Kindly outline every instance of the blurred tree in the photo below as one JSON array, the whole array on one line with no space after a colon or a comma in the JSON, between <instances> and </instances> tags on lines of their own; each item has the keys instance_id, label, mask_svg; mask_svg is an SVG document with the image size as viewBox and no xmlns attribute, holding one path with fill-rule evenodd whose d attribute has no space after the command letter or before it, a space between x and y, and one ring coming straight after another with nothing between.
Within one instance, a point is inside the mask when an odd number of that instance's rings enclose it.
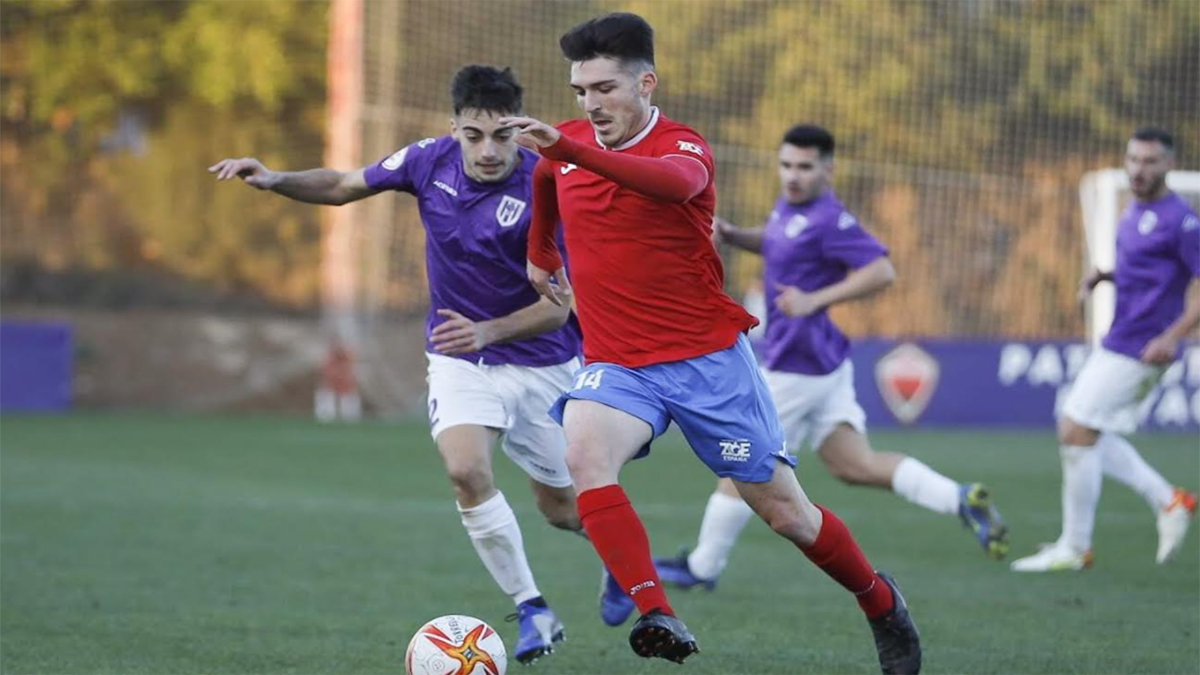
<instances>
[{"instance_id":1,"label":"blurred tree","mask_svg":"<svg viewBox=\"0 0 1200 675\"><path fill-rule=\"evenodd\" d=\"M0 158L4 172L5 256L33 256L50 267L75 266L95 267L152 265L224 288L253 289L288 304L310 304L316 299L319 229L316 210L214 183L204 168L224 155L262 154L279 169L319 165L322 149L327 4L319 2L191 0L155 2L6 0L2 5L2 123L6 138Z\"/></svg>"},{"instance_id":2,"label":"blurred tree","mask_svg":"<svg viewBox=\"0 0 1200 675\"><path fill-rule=\"evenodd\" d=\"M1187 0L928 1L632 0L611 4L546 0L410 0L397 23L366 25L367 113L373 159L417 138L446 132L449 77L470 61L513 66L526 88L528 110L548 120L576 116L556 40L572 24L606 10L641 12L656 28L661 103L666 113L700 129L715 148L721 214L745 225L761 222L778 192L773 162L777 138L798 120L827 124L839 137L838 189L849 206L891 245L901 274L897 291L855 308L847 318L857 332L1066 335L1081 327L1070 300L1082 257L1077 186L1082 171L1119 163L1121 138L1140 123L1160 123L1178 132L1183 160L1194 164L1199 136L1200 4ZM203 167L223 156L256 154L277 168L305 168L321 162L327 4L302 0L154 0L4 0L0 5L0 224L5 256L32 255L48 266L134 267L153 264L225 288L253 288L287 303L313 303L316 298L319 217L313 208L211 182ZM422 293L420 231L409 199L400 218L405 233L388 252L396 271L388 284L409 308ZM761 270L757 258L735 255L729 267L735 288L747 286Z\"/></svg>"}]
</instances>

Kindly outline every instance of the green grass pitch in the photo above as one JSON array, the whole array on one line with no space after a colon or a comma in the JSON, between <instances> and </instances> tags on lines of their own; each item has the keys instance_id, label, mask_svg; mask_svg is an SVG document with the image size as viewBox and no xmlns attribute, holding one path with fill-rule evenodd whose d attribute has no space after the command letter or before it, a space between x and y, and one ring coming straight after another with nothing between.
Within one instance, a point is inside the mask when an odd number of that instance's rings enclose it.
<instances>
[{"instance_id":1,"label":"green grass pitch","mask_svg":"<svg viewBox=\"0 0 1200 675\"><path fill-rule=\"evenodd\" d=\"M492 623L512 646L516 625L503 622L511 608L478 561L460 524L435 451L423 424L328 426L292 419L80 414L62 418L8 416L0 424L0 670L7 673L400 673L408 636L425 620L446 613L468 613ZM1140 499L1116 483L1106 481L1098 518L1095 568L1084 573L1020 576L985 557L956 519L926 512L885 492L837 485L812 456L804 456L799 471L810 496L841 514L875 564L898 577L923 635L927 673L1195 673L1200 671L1200 555L1195 531L1174 564L1157 566L1153 515ZM510 662L513 673L877 673L870 632L851 598L759 522L748 528L716 593L674 591L673 602L703 649L685 665L638 659L627 647L627 628L609 629L596 616L600 562L585 541L542 523L520 471L498 455L497 480L517 511L539 587L566 623L568 639L558 652L529 668ZM1052 433L910 432L873 433L877 448L909 452L957 480L985 480L1011 526L1014 555L1025 555L1058 534L1060 473ZM649 458L627 467L623 479L660 555L692 542L713 479L676 436L669 436ZM1138 436L1133 441L1169 479L1197 488L1200 459L1195 436Z\"/></svg>"}]
</instances>

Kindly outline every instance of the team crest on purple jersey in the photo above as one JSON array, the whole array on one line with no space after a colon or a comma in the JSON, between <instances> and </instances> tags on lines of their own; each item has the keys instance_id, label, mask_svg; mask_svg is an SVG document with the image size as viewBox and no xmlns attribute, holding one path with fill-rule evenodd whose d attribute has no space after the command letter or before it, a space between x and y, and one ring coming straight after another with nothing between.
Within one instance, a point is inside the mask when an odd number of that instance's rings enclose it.
<instances>
[{"instance_id":1,"label":"team crest on purple jersey","mask_svg":"<svg viewBox=\"0 0 1200 675\"><path fill-rule=\"evenodd\" d=\"M504 195L496 210L496 218L501 227L510 227L518 222L526 207L526 202L507 195Z\"/></svg>"},{"instance_id":2,"label":"team crest on purple jersey","mask_svg":"<svg viewBox=\"0 0 1200 675\"><path fill-rule=\"evenodd\" d=\"M787 238L791 239L795 238L809 226L809 220L804 214L795 214L790 218L785 226L784 231Z\"/></svg>"},{"instance_id":3,"label":"team crest on purple jersey","mask_svg":"<svg viewBox=\"0 0 1200 675\"><path fill-rule=\"evenodd\" d=\"M901 423L908 424L915 422L927 407L939 381L940 367L936 359L914 344L904 343L891 350L876 363L875 373L877 385L888 408Z\"/></svg>"},{"instance_id":4,"label":"team crest on purple jersey","mask_svg":"<svg viewBox=\"0 0 1200 675\"><path fill-rule=\"evenodd\" d=\"M1140 233L1144 235L1149 234L1158 225L1158 216L1153 210L1147 210L1138 221L1137 228Z\"/></svg>"},{"instance_id":5,"label":"team crest on purple jersey","mask_svg":"<svg viewBox=\"0 0 1200 675\"><path fill-rule=\"evenodd\" d=\"M526 274L527 233L531 215L530 202L532 175L539 157L531 151L520 149L520 161L508 177L499 181L476 181L466 173L460 144L451 136L425 139L403 148L363 170L364 182L374 190L393 190L415 195L425 234L425 268L430 296L429 312L426 317L426 352L437 353L431 337L435 328L446 320L437 310L450 309L476 322L509 315L540 300L536 290L529 284ZM489 365L513 365L541 367L566 363L580 352L578 325L571 319L561 328L520 340L490 345L457 358ZM437 419L436 405L430 411L431 419Z\"/></svg>"}]
</instances>

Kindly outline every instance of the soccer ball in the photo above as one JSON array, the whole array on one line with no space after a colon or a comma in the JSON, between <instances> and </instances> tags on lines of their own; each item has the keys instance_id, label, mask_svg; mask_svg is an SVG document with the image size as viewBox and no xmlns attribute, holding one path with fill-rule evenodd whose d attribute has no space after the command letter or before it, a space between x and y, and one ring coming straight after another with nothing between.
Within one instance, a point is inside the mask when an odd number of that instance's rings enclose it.
<instances>
[{"instance_id":1,"label":"soccer ball","mask_svg":"<svg viewBox=\"0 0 1200 675\"><path fill-rule=\"evenodd\" d=\"M504 644L497 632L480 619L462 615L448 615L431 620L420 628L412 638L408 646L405 661L406 675L506 675L507 656Z\"/></svg>"}]
</instances>

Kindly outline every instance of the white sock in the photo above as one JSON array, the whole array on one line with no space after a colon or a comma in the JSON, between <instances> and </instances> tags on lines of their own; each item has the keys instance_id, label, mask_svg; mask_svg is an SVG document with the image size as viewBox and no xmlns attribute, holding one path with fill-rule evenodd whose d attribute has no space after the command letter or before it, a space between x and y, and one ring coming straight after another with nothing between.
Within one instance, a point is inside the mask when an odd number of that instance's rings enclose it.
<instances>
[{"instance_id":1,"label":"white sock","mask_svg":"<svg viewBox=\"0 0 1200 675\"><path fill-rule=\"evenodd\" d=\"M720 492L714 492L709 498L702 521L697 545L688 558L689 569L697 577L708 580L717 578L726 566L729 554L745 526L754 515L753 509L741 498L730 496Z\"/></svg>"},{"instance_id":2,"label":"white sock","mask_svg":"<svg viewBox=\"0 0 1200 675\"><path fill-rule=\"evenodd\" d=\"M523 546L523 539L514 513L502 493L498 492L495 496L474 507L468 508L458 507L461 519L481 560L501 589L517 604L534 598L540 595L533 578Z\"/></svg>"},{"instance_id":3,"label":"white sock","mask_svg":"<svg viewBox=\"0 0 1200 675\"><path fill-rule=\"evenodd\" d=\"M1064 446L1060 447L1063 474L1062 495L1063 524L1062 539L1076 551L1085 551L1091 548L1095 514L1100 496L1103 476L1099 449L1094 446Z\"/></svg>"},{"instance_id":4,"label":"white sock","mask_svg":"<svg viewBox=\"0 0 1200 675\"><path fill-rule=\"evenodd\" d=\"M1155 512L1164 509L1173 501L1174 490L1164 477L1149 465L1132 445L1123 437L1110 433L1103 433L1095 446L1100 452L1103 473L1123 483L1142 496Z\"/></svg>"},{"instance_id":5,"label":"white sock","mask_svg":"<svg viewBox=\"0 0 1200 675\"><path fill-rule=\"evenodd\" d=\"M959 484L937 472L918 460L906 456L897 466L892 478L892 489L898 495L913 503L939 513L956 514L959 506Z\"/></svg>"}]
</instances>

